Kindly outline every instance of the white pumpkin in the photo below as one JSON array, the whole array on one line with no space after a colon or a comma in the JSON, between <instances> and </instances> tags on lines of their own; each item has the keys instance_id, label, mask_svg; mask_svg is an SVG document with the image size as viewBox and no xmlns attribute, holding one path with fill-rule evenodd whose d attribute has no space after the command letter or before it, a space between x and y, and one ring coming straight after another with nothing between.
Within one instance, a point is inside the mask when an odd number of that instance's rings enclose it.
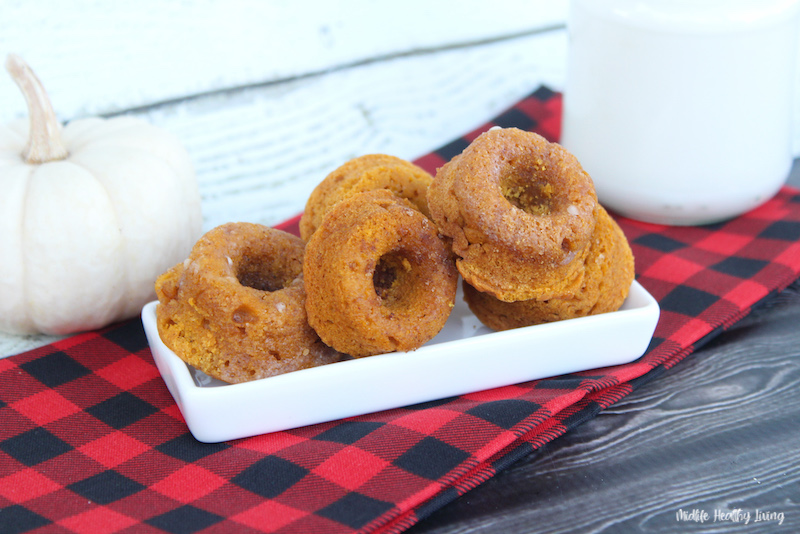
<instances>
[{"instance_id":1,"label":"white pumpkin","mask_svg":"<svg viewBox=\"0 0 800 534\"><path fill-rule=\"evenodd\" d=\"M72 121L62 128L37 77L20 58L10 55L5 66L24 93L31 119L0 127L0 330L10 333L64 334L93 329L137 315L145 303L154 298L154 282L157 276L187 256L202 229L200 201L195 174L187 151L173 135L141 120L129 117L107 119L91 118Z\"/></svg>"}]
</instances>

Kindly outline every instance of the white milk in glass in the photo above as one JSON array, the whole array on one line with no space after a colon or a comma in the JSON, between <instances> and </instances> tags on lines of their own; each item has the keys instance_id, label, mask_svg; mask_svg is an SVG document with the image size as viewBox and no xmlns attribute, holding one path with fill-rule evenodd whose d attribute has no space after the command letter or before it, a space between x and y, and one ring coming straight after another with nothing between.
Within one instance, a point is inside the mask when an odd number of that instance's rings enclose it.
<instances>
[{"instance_id":1,"label":"white milk in glass","mask_svg":"<svg viewBox=\"0 0 800 534\"><path fill-rule=\"evenodd\" d=\"M792 163L791 131L797 62L799 0L571 0L569 26L570 48L561 143L577 157L594 181L600 202L615 212L644 221L680 225L712 223L732 217L760 205L776 193L785 181Z\"/></svg>"}]
</instances>

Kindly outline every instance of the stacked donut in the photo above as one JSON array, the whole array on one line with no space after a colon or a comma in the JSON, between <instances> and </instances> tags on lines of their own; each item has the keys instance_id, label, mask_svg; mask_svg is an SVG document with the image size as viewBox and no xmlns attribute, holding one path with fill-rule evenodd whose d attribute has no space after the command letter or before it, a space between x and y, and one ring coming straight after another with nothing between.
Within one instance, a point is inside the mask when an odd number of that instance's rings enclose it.
<instances>
[{"instance_id":1,"label":"stacked donut","mask_svg":"<svg viewBox=\"0 0 800 534\"><path fill-rule=\"evenodd\" d=\"M328 175L311 195L300 223L302 239L277 229L249 223L229 223L212 229L196 243L187 259L160 276L155 283L159 304L156 311L159 334L164 343L183 360L212 377L231 383L249 381L356 357L417 349L441 331L453 307L459 278L451 251L427 215L426 192L433 178L418 166L388 155L369 155L354 159Z\"/></svg>"},{"instance_id":2,"label":"stacked donut","mask_svg":"<svg viewBox=\"0 0 800 534\"><path fill-rule=\"evenodd\" d=\"M616 310L623 303L633 278L633 258L623 233L597 201L592 181L572 155L539 135L515 129L493 129L476 138L465 150L437 171L435 179L415 165L390 155L368 155L351 160L328 175L311 194L300 222L300 237L251 223L231 223L215 228L197 242L187 260L169 270L155 281L159 304L156 311L160 337L179 357L207 374L226 382L242 382L342 360L419 348L441 331L453 307L460 272L466 301L475 315L491 329L501 330Z\"/></svg>"},{"instance_id":3,"label":"stacked donut","mask_svg":"<svg viewBox=\"0 0 800 534\"><path fill-rule=\"evenodd\" d=\"M494 128L477 137L464 151L440 168L428 192L428 205L433 219L442 233L450 239L453 252L457 255L457 267L463 278L465 298L471 310L485 324L496 331L617 310L624 302L634 277L633 257L626 238L616 223L598 203L591 179L571 153L534 133L512 128Z\"/></svg>"},{"instance_id":4,"label":"stacked donut","mask_svg":"<svg viewBox=\"0 0 800 534\"><path fill-rule=\"evenodd\" d=\"M370 155L352 160L326 177L311 194L300 222L301 236L307 240L304 264L304 274L307 291L306 306L309 322L325 343L351 356L360 357L389 352L414 350L433 338L443 327L454 305L458 275L449 247L427 215L426 192L433 178L420 168L401 159L383 155Z\"/></svg>"}]
</instances>

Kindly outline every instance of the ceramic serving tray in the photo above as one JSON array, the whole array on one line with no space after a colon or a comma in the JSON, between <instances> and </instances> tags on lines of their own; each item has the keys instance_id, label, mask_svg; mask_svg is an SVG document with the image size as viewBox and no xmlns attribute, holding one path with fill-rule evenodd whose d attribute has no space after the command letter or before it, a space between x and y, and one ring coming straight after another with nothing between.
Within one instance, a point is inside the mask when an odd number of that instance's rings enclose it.
<instances>
[{"instance_id":1,"label":"ceramic serving tray","mask_svg":"<svg viewBox=\"0 0 800 534\"><path fill-rule=\"evenodd\" d=\"M658 303L638 282L634 282L623 306L616 312L499 332L494 332L481 324L463 300L460 290L453 310L443 330L432 340L416 351L392 353L345 361L245 383L227 384L212 378L186 364L161 342L156 325L156 301L143 307L142 320L154 359L192 434L201 442L218 442L314 424L537 379L630 362L640 357L647 349L660 314Z\"/></svg>"}]
</instances>

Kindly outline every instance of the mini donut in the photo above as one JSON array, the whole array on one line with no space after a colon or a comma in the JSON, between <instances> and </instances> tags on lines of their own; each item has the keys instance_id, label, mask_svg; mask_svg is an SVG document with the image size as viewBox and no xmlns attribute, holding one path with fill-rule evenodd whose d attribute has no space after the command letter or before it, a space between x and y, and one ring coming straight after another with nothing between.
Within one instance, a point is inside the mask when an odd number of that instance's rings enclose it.
<instances>
[{"instance_id":1,"label":"mini donut","mask_svg":"<svg viewBox=\"0 0 800 534\"><path fill-rule=\"evenodd\" d=\"M582 266L594 228L597 200L592 180L574 156L561 147L534 133L512 128L496 128L481 134L461 153L438 170L427 196L431 216L442 234L451 238L459 272L470 285L503 301L512 301L563 296L573 293L581 287L584 272Z\"/></svg>"},{"instance_id":2,"label":"mini donut","mask_svg":"<svg viewBox=\"0 0 800 534\"><path fill-rule=\"evenodd\" d=\"M214 228L199 239L187 259L160 276L155 285L159 303L156 310L158 330L162 341L183 360L212 377L231 383L244 382L334 362L341 356L324 344L308 324L304 305L306 296L302 273L304 242L297 237L282 231L252 223L229 223Z\"/></svg>"},{"instance_id":3,"label":"mini donut","mask_svg":"<svg viewBox=\"0 0 800 534\"><path fill-rule=\"evenodd\" d=\"M371 154L354 158L333 171L314 189L309 197L299 224L301 237L307 241L322 221L325 214L333 206L342 200L361 192L379 189L387 189L408 200L425 215L429 216L426 195L427 189L433 179L431 175L421 168L405 160L393 156L381 154Z\"/></svg>"},{"instance_id":4,"label":"mini donut","mask_svg":"<svg viewBox=\"0 0 800 534\"><path fill-rule=\"evenodd\" d=\"M464 283L464 297L472 312L487 326L497 331L615 311L620 308L627 296L634 277L634 259L628 242L620 227L599 204L594 234L590 242L589 251L584 263L586 272L581 289L572 297L510 302L503 302L487 293L483 293Z\"/></svg>"},{"instance_id":5,"label":"mini donut","mask_svg":"<svg viewBox=\"0 0 800 534\"><path fill-rule=\"evenodd\" d=\"M324 342L338 351L354 357L361 357L396 351L409 351L418 348L437 334L444 325L454 305L458 276L451 253L439 235L434 224L407 201L386 190L376 190L355 195L335 205L327 214L306 245L304 272L307 294L306 306L309 322Z\"/></svg>"}]
</instances>

